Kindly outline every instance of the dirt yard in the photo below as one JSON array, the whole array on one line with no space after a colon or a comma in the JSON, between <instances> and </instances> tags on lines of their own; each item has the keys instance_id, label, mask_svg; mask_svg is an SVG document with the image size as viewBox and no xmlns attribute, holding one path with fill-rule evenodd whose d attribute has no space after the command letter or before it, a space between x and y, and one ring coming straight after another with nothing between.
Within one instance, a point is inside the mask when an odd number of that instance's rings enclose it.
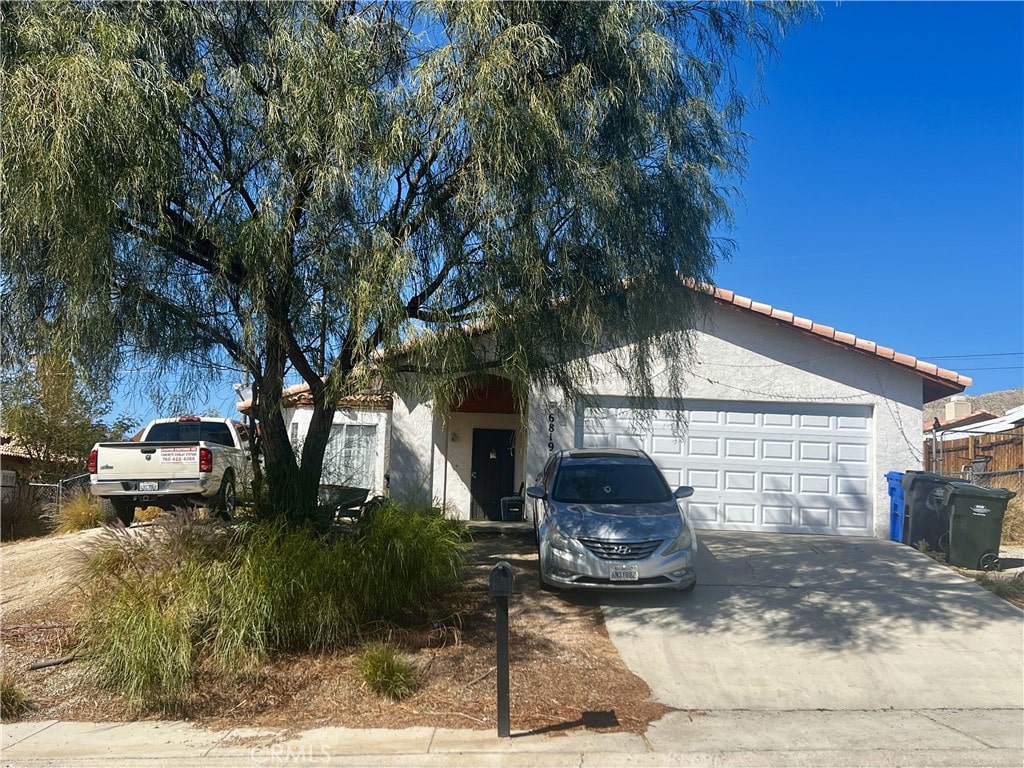
<instances>
[{"instance_id":1,"label":"dirt yard","mask_svg":"<svg viewBox=\"0 0 1024 768\"><path fill-rule=\"evenodd\" d=\"M458 593L452 596L452 615L432 626L393 637L417 671L418 691L399 703L390 703L365 690L354 668L353 652L318 655L280 655L264 668L258 680L229 687L197 686L202 692L191 703L187 718L212 727L263 726L299 729L329 725L400 728L414 726L491 729L496 727L494 603L487 596L487 575L494 562L506 559L514 567L517 591L510 604L511 666L511 719L513 732L547 732L583 728L642 732L668 710L651 700L649 687L624 666L606 633L600 608L591 596L570 597L540 591L537 584L536 555L531 538L518 535L480 534L472 545L472 564ZM2 630L1 661L33 703L23 719L115 721L133 718L123 703L87 683L79 661L30 671L28 665L73 654L76 622L82 611L82 597L76 586L78 568L97 531L5 544L0 549L0 626Z\"/></svg>"}]
</instances>

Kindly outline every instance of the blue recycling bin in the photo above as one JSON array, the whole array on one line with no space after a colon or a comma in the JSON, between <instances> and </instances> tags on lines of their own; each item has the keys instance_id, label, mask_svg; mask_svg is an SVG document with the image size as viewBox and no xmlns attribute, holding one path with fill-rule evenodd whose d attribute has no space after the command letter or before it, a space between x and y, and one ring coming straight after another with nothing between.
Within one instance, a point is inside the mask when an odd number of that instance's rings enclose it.
<instances>
[{"instance_id":1,"label":"blue recycling bin","mask_svg":"<svg viewBox=\"0 0 1024 768\"><path fill-rule=\"evenodd\" d=\"M902 484L904 473L895 471L885 474L888 484L888 492L890 499L890 540L902 542L904 526L905 506L905 498Z\"/></svg>"}]
</instances>

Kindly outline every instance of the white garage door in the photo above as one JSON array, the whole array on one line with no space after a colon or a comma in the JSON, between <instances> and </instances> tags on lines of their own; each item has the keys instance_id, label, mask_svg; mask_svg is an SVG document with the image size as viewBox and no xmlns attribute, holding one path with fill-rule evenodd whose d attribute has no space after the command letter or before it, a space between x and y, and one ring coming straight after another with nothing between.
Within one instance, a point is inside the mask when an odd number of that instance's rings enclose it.
<instances>
[{"instance_id":1,"label":"white garage door","mask_svg":"<svg viewBox=\"0 0 1024 768\"><path fill-rule=\"evenodd\" d=\"M756 402L688 401L683 437L674 434L674 418L670 411L656 411L648 424L637 422L636 412L626 407L586 408L578 427L577 444L586 447L642 448L657 462L671 485L690 485L696 489L687 506L697 528L858 535L872 535L871 456L871 410L865 406L760 403Z\"/></svg>"}]
</instances>

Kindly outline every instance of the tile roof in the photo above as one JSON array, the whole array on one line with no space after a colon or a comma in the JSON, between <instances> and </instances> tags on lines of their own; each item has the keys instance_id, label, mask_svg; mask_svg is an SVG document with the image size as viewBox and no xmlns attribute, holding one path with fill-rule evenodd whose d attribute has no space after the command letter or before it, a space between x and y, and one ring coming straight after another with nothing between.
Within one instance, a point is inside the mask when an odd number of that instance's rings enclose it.
<instances>
[{"instance_id":1,"label":"tile roof","mask_svg":"<svg viewBox=\"0 0 1024 768\"><path fill-rule=\"evenodd\" d=\"M925 381L924 401L928 402L952 394L959 393L972 384L971 378L876 343L793 314L718 287L704 286L704 290L714 297L715 301L765 318L782 325L791 326L809 335L886 361L907 369L922 377Z\"/></svg>"},{"instance_id":2,"label":"tile roof","mask_svg":"<svg viewBox=\"0 0 1024 768\"><path fill-rule=\"evenodd\" d=\"M365 393L348 396L344 398L337 404L339 408L350 408L379 409L390 410L393 406L391 394ZM312 407L312 400L309 385L304 382L284 388L282 400L284 407ZM236 410L244 414L248 413L252 407L252 398L247 398L235 404Z\"/></svg>"},{"instance_id":3,"label":"tile roof","mask_svg":"<svg viewBox=\"0 0 1024 768\"><path fill-rule=\"evenodd\" d=\"M973 383L971 378L876 343L796 315L792 313L715 286L701 284L698 289L712 296L716 302L795 329L813 337L862 354L880 359L911 371L924 380L923 399L925 403L963 391ZM348 397L339 406L391 408L391 396L384 394L367 394ZM303 383L284 389L285 401L294 406L311 405L308 395L309 387ZM489 325L478 322L469 325L466 330L471 334L487 333ZM251 398L236 403L236 408L244 414L252 407ZM406 342L401 349L404 354L415 342Z\"/></svg>"}]
</instances>

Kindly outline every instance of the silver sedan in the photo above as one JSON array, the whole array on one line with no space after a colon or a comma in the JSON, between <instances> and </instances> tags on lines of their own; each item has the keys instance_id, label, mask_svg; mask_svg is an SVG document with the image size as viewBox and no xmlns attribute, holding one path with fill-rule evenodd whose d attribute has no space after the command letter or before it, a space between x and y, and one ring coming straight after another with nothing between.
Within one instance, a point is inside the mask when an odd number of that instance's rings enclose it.
<instances>
[{"instance_id":1,"label":"silver sedan","mask_svg":"<svg viewBox=\"0 0 1024 768\"><path fill-rule=\"evenodd\" d=\"M576 588L676 589L688 591L697 584L693 561L698 547L695 532L682 510L681 500L693 494L693 488L684 485L672 492L658 468L644 451L611 449L571 449L552 454L539 480L540 484L527 488L527 496L532 499L534 526L538 544L540 581L543 587Z\"/></svg>"}]
</instances>

